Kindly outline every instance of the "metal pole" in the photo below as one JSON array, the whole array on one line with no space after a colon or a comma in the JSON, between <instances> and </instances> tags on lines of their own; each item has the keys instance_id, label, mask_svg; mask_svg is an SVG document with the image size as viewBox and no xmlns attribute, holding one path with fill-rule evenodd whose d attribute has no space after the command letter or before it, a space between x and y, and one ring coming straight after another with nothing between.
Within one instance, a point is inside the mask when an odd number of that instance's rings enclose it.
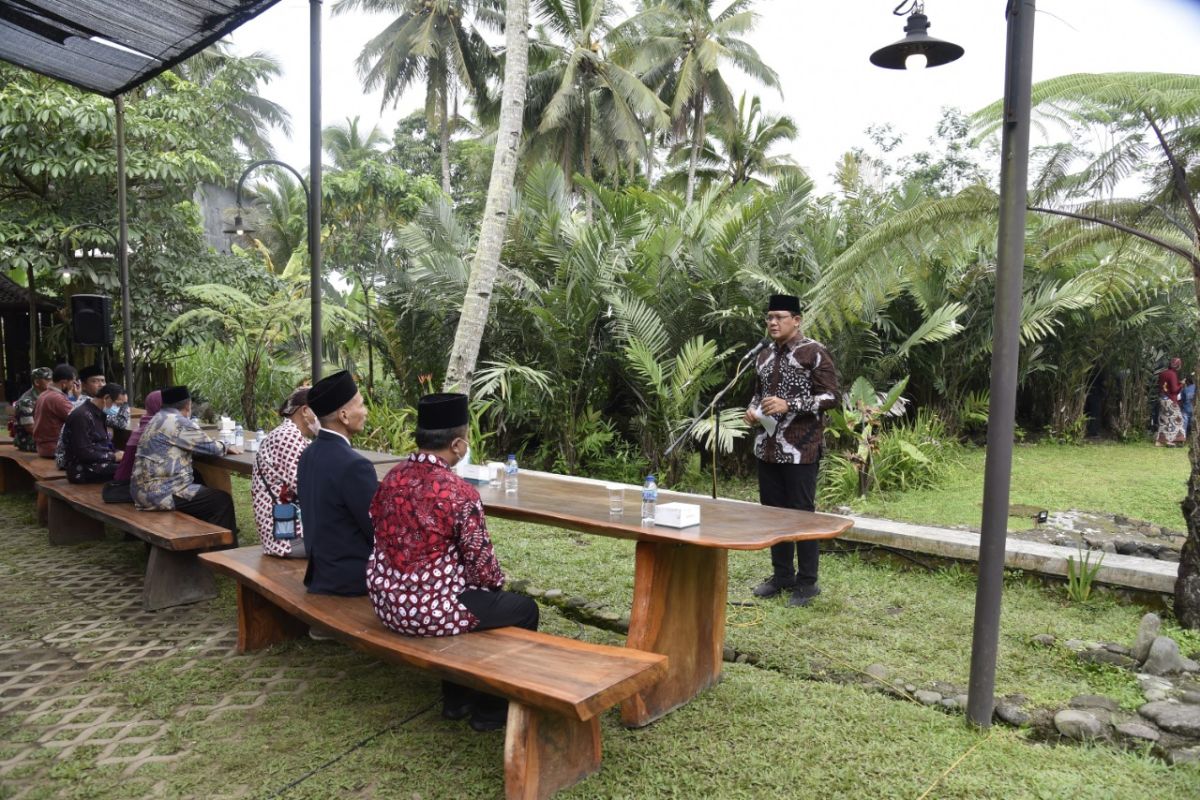
<instances>
[{"instance_id":1,"label":"metal pole","mask_svg":"<svg viewBox=\"0 0 1200 800\"><path fill-rule=\"evenodd\" d=\"M118 229L118 254L119 276L121 288L121 308L125 390L132 396L134 392L132 351L130 282L128 258L128 230L126 176L124 110L123 96L119 95L114 100L116 115L117 179L117 192L119 224Z\"/></svg>"},{"instance_id":2,"label":"metal pole","mask_svg":"<svg viewBox=\"0 0 1200 800\"><path fill-rule=\"evenodd\" d=\"M309 247L311 271L311 324L312 378L314 385L322 376L321 283L322 165L321 87L321 0L310 0L310 180L311 190L309 208Z\"/></svg>"},{"instance_id":3,"label":"metal pole","mask_svg":"<svg viewBox=\"0 0 1200 800\"><path fill-rule=\"evenodd\" d=\"M990 726L992 719L1011 474L1023 277L1035 0L1009 0L1006 14L1008 21L1000 187L1000 209L989 414L978 575L967 710L968 721L984 729Z\"/></svg>"}]
</instances>

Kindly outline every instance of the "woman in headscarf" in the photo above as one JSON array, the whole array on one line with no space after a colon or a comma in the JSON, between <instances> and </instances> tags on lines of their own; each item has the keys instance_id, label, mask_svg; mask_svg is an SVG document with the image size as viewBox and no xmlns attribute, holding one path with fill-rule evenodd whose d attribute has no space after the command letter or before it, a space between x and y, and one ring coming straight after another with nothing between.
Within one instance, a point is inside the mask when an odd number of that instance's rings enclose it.
<instances>
[{"instance_id":1,"label":"woman in headscarf","mask_svg":"<svg viewBox=\"0 0 1200 800\"><path fill-rule=\"evenodd\" d=\"M274 534L273 508L275 504L295 502L297 498L297 470L300 457L319 428L319 423L307 405L308 387L299 387L287 398L277 411L284 421L260 442L252 473L252 499L256 525L265 554L285 558L307 558L307 554L300 519L295 522L294 539L278 539Z\"/></svg>"},{"instance_id":2,"label":"woman in headscarf","mask_svg":"<svg viewBox=\"0 0 1200 800\"><path fill-rule=\"evenodd\" d=\"M1168 368L1159 373L1157 377L1157 385L1160 395L1160 404L1157 433L1155 445L1173 447L1178 443L1186 441L1186 436L1183 417L1179 404L1179 396L1181 387L1178 372L1182 365L1181 359L1173 357Z\"/></svg>"}]
</instances>

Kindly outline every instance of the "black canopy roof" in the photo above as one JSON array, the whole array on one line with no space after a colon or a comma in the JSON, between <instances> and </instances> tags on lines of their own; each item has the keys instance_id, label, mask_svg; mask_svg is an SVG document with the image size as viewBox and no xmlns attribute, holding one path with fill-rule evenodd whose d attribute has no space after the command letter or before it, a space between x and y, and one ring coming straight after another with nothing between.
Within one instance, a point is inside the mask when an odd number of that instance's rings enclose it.
<instances>
[{"instance_id":1,"label":"black canopy roof","mask_svg":"<svg viewBox=\"0 0 1200 800\"><path fill-rule=\"evenodd\" d=\"M125 93L201 50L277 3L279 0L0 0L0 59L109 97Z\"/></svg>"}]
</instances>

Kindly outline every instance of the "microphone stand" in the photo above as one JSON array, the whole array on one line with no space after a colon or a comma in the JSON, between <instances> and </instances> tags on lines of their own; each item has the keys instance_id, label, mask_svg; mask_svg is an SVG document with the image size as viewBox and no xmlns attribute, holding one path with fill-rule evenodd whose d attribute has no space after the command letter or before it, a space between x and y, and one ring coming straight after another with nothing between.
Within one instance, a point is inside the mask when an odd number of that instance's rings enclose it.
<instances>
[{"instance_id":1,"label":"microphone stand","mask_svg":"<svg viewBox=\"0 0 1200 800\"><path fill-rule=\"evenodd\" d=\"M712 411L714 418L714 424L712 444L713 466L713 480L712 495L713 499L717 499L717 486L716 463L719 450L719 415L714 409L724 396L740 378L746 369L755 359L744 357L738 367L733 377L712 399L708 405L692 422L666 449L663 454L664 458L670 455L673 450L689 436L703 418Z\"/></svg>"}]
</instances>

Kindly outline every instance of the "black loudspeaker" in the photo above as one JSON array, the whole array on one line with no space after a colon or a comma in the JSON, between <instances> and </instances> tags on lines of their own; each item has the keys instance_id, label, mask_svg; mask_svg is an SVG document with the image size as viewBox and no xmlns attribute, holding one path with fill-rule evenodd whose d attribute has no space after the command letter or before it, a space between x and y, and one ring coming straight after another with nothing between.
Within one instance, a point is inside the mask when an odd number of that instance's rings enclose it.
<instances>
[{"instance_id":1,"label":"black loudspeaker","mask_svg":"<svg viewBox=\"0 0 1200 800\"><path fill-rule=\"evenodd\" d=\"M111 345L114 339L111 316L111 300L107 296L83 294L78 294L71 297L72 326L74 344L85 346L104 346Z\"/></svg>"}]
</instances>

